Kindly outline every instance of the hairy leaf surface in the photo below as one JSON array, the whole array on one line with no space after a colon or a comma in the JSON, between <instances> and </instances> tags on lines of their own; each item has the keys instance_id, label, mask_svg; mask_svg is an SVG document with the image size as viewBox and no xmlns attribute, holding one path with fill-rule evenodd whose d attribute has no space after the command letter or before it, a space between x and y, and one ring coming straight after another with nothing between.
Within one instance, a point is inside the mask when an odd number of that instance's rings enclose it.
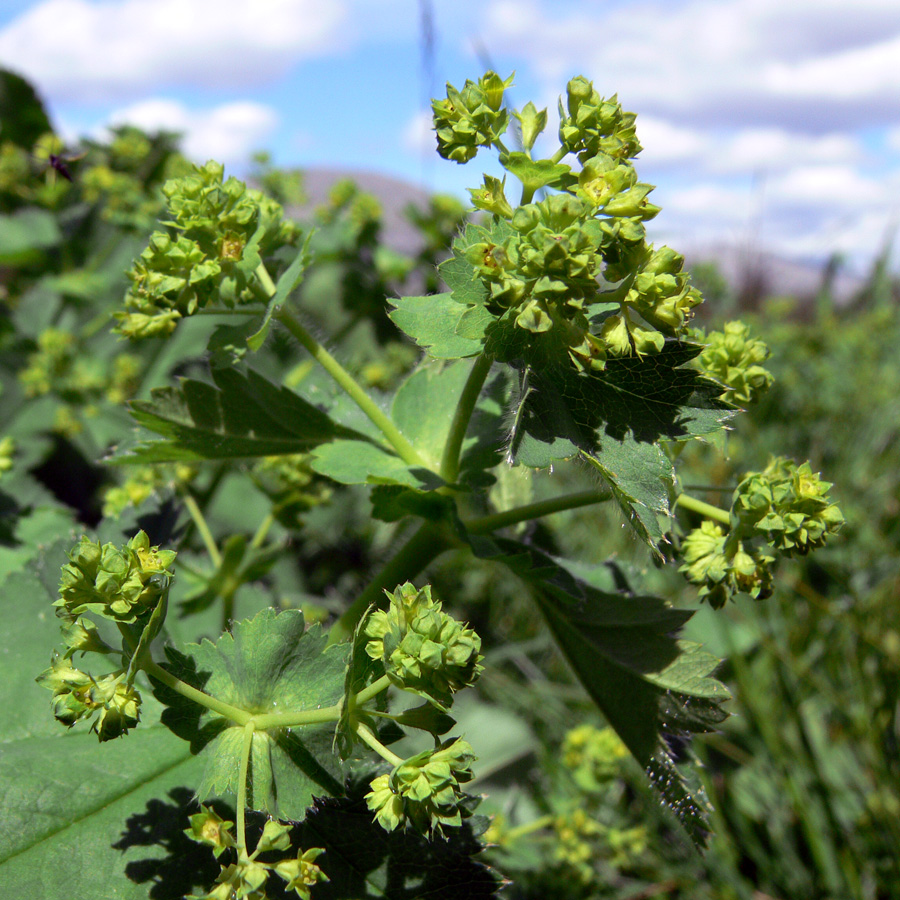
<instances>
[{"instance_id":1,"label":"hairy leaf surface","mask_svg":"<svg viewBox=\"0 0 900 900\"><path fill-rule=\"evenodd\" d=\"M235 624L232 634L224 633L215 644L207 640L187 646L185 654L170 652L170 672L221 701L254 713L281 713L315 709L336 704L343 694L348 645L338 645L325 650L327 638L318 625L305 632L305 621L299 609L280 612L266 608L253 618ZM314 796L333 795L342 792L342 772L332 750L334 723L258 732L253 737L248 806L288 820L301 820ZM179 734L192 740L192 750L204 753L205 769L198 793L200 800L210 796L236 795L244 729L207 710L197 717L195 704L182 702L166 688L159 688L158 696L173 707L163 718Z\"/></svg>"},{"instance_id":2,"label":"hairy leaf surface","mask_svg":"<svg viewBox=\"0 0 900 900\"><path fill-rule=\"evenodd\" d=\"M361 437L356 433L337 424L325 413L285 387L279 387L251 370L242 373L232 367L212 370L214 385L191 379L183 380L179 387L153 390L151 401L133 401L131 414L140 425L163 436L168 440L145 442L114 457L113 461L121 463L142 463L212 459L229 459L298 453L339 437Z\"/></svg>"}]
</instances>

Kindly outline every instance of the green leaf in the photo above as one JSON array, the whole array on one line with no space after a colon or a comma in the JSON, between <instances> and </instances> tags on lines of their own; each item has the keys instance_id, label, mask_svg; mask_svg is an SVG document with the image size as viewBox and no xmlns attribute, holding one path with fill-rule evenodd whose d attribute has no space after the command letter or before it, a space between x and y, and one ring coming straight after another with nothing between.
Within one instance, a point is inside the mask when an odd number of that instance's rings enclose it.
<instances>
[{"instance_id":1,"label":"green leaf","mask_svg":"<svg viewBox=\"0 0 900 900\"><path fill-rule=\"evenodd\" d=\"M586 689L638 761L646 766L658 748L663 723L659 711L660 696L666 691L719 701L730 697L725 687L709 675L720 661L690 642L679 641L672 634L690 618L693 611L671 608L661 598L635 595L629 591L606 592L573 577L559 562L521 543L504 539L484 541L480 539L472 541L476 553L506 564L535 589L535 597L559 645Z\"/></svg>"},{"instance_id":2,"label":"green leaf","mask_svg":"<svg viewBox=\"0 0 900 900\"><path fill-rule=\"evenodd\" d=\"M434 359L455 359L478 355L482 349L482 341L476 337L461 335L458 330L469 307L458 302L448 293L420 297L386 298L396 308L388 314L394 324L410 337ZM467 335L472 335L471 321L467 321Z\"/></svg>"},{"instance_id":3,"label":"green leaf","mask_svg":"<svg viewBox=\"0 0 900 900\"><path fill-rule=\"evenodd\" d=\"M571 166L559 163L554 163L548 159L533 160L528 154L521 152L511 152L502 159L502 164L507 170L518 178L525 186L534 191L547 186L557 186L562 176L571 171Z\"/></svg>"},{"instance_id":4,"label":"green leaf","mask_svg":"<svg viewBox=\"0 0 900 900\"><path fill-rule=\"evenodd\" d=\"M367 441L357 440L336 440L329 444L322 444L313 451L310 467L317 472L344 484L377 484L404 485L408 487L434 489L441 486L443 482L435 473L420 467L411 467L394 454Z\"/></svg>"},{"instance_id":5,"label":"green leaf","mask_svg":"<svg viewBox=\"0 0 900 900\"><path fill-rule=\"evenodd\" d=\"M658 444L640 443L629 436L623 441L603 441L597 451L590 453L583 451L581 455L599 472L634 530L647 544L658 559L663 559L658 546L664 537L658 517L670 515L669 494L674 477L674 466Z\"/></svg>"},{"instance_id":6,"label":"green leaf","mask_svg":"<svg viewBox=\"0 0 900 900\"><path fill-rule=\"evenodd\" d=\"M683 440L708 434L724 427L735 411L717 398L721 387L685 364L698 354L700 347L668 340L660 354L609 360L605 371L584 373L558 366L542 371L526 370L526 386L519 404L510 452L515 462L534 467L544 467L579 454L591 463L609 486L636 532L659 555L657 546L663 535L656 517L669 515L668 492L675 470L656 442L664 440Z\"/></svg>"},{"instance_id":7,"label":"green leaf","mask_svg":"<svg viewBox=\"0 0 900 900\"><path fill-rule=\"evenodd\" d=\"M50 694L33 680L49 663L51 647L59 643L58 619L52 614L53 580L26 571L9 576L0 589L8 600L4 610L4 650L0 697L4 713L0 720L0 895L35 900L54 900L71 896L76 884L78 896L146 900L148 888L136 875L141 871L168 872L175 876L165 897L180 897L193 889L207 886L203 854L194 854L188 866L184 850L193 853L175 838L186 823L186 811L200 770L187 745L159 722L160 707L145 687L141 724L124 738L100 745L95 735L78 726L67 731L50 715ZM154 810L154 837L138 839L131 827L135 817ZM54 544L44 555L41 565L56 572L65 560L64 544ZM170 844L160 839L167 820L163 807L175 814ZM161 798L176 791L182 801L167 808Z\"/></svg>"},{"instance_id":8,"label":"green leaf","mask_svg":"<svg viewBox=\"0 0 900 900\"><path fill-rule=\"evenodd\" d=\"M720 661L692 642L678 640L673 633L689 619L693 611L670 608L661 598L634 595L626 586L613 593L574 578L559 562L525 545L505 539L489 540L477 539L472 542L477 555L503 562L533 587L536 600L558 644L582 684L636 759L644 766L652 783L698 847L706 843L709 805L697 778L674 764L665 737L688 737L691 733L713 730L727 715L718 705L730 696L725 686L710 676ZM604 572L594 583L608 583L610 572Z\"/></svg>"},{"instance_id":9,"label":"green leaf","mask_svg":"<svg viewBox=\"0 0 900 900\"><path fill-rule=\"evenodd\" d=\"M233 634L223 634L215 644L207 640L187 646L185 655L169 652L171 673L224 702L257 714L309 710L336 705L343 695L348 652L347 644L326 648L327 637L317 624L306 632L304 618L299 610L276 611L266 608L253 618L234 625ZM255 732L251 752L251 774L247 805L286 820L301 820L314 797L342 793L342 772L332 749L334 723ZM236 795L244 729L207 710L191 721L191 710L164 687L156 693L173 707L163 720L184 737L190 737L193 751L202 751L206 764L197 797Z\"/></svg>"},{"instance_id":10,"label":"green leaf","mask_svg":"<svg viewBox=\"0 0 900 900\"><path fill-rule=\"evenodd\" d=\"M110 460L117 463L141 463L243 458L304 452L319 444L340 437L361 437L357 433L337 424L327 415L292 391L274 384L252 370L243 373L233 368L213 369L214 386L204 382L185 379L179 387L153 390L151 401L132 401L132 414L138 424L169 439L162 441L149 441L119 452Z\"/></svg>"},{"instance_id":11,"label":"green leaf","mask_svg":"<svg viewBox=\"0 0 900 900\"><path fill-rule=\"evenodd\" d=\"M469 359L450 363L436 362L424 364L418 368L399 386L392 405L391 416L404 435L416 448L420 455L436 469L440 466L443 452L457 406L473 365Z\"/></svg>"},{"instance_id":12,"label":"green leaf","mask_svg":"<svg viewBox=\"0 0 900 900\"><path fill-rule=\"evenodd\" d=\"M304 271L309 261L308 250L310 236L308 235L303 245L292 262L279 279L275 292L268 304L260 328L251 336L247 340L247 344L251 350L256 351L261 347L268 333L272 316L280 309L290 294L302 281Z\"/></svg>"},{"instance_id":13,"label":"green leaf","mask_svg":"<svg viewBox=\"0 0 900 900\"><path fill-rule=\"evenodd\" d=\"M49 211L38 209L24 209L10 215L0 215L0 264L8 266L19 266L39 260L44 251L57 245L63 239L55 217Z\"/></svg>"}]
</instances>

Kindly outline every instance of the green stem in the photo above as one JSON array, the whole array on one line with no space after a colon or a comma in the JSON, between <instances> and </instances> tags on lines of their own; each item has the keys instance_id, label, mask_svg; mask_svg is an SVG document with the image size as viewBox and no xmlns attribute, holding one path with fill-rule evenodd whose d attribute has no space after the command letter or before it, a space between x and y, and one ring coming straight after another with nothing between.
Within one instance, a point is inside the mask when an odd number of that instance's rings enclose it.
<instances>
[{"instance_id":1,"label":"green stem","mask_svg":"<svg viewBox=\"0 0 900 900\"><path fill-rule=\"evenodd\" d=\"M568 152L566 148L561 145L556 152L550 157L550 161L554 164L560 163L565 156L566 156Z\"/></svg>"},{"instance_id":2,"label":"green stem","mask_svg":"<svg viewBox=\"0 0 900 900\"><path fill-rule=\"evenodd\" d=\"M533 832L541 830L551 826L555 818L552 814L547 814L529 822L511 829L503 834L503 841L506 843L514 841Z\"/></svg>"},{"instance_id":3,"label":"green stem","mask_svg":"<svg viewBox=\"0 0 900 900\"><path fill-rule=\"evenodd\" d=\"M492 532L500 528L537 518L557 512L578 508L606 501L612 497L608 491L589 490L521 506L507 511L476 518L464 522L467 531L472 534L482 534Z\"/></svg>"},{"instance_id":4,"label":"green stem","mask_svg":"<svg viewBox=\"0 0 900 900\"><path fill-rule=\"evenodd\" d=\"M731 522L730 512L686 494L682 493L677 498L675 503L684 507L705 517L719 522L726 525L730 526Z\"/></svg>"},{"instance_id":5,"label":"green stem","mask_svg":"<svg viewBox=\"0 0 900 900\"><path fill-rule=\"evenodd\" d=\"M260 548L264 541L271 527L275 521L274 515L270 511L260 524L249 545L249 550L256 550Z\"/></svg>"},{"instance_id":6,"label":"green stem","mask_svg":"<svg viewBox=\"0 0 900 900\"><path fill-rule=\"evenodd\" d=\"M256 268L255 273L266 295L270 298L276 293L277 288L264 264L260 262L260 265Z\"/></svg>"},{"instance_id":7,"label":"green stem","mask_svg":"<svg viewBox=\"0 0 900 900\"><path fill-rule=\"evenodd\" d=\"M222 564L222 558L205 518L198 504L189 491L185 489L181 493L185 505L198 531L210 557L217 569Z\"/></svg>"},{"instance_id":8,"label":"green stem","mask_svg":"<svg viewBox=\"0 0 900 900\"><path fill-rule=\"evenodd\" d=\"M247 852L245 826L245 811L247 804L247 782L253 737L257 725L252 717L244 724L244 731L240 762L238 788L237 792L236 805L237 850L239 861L247 859Z\"/></svg>"},{"instance_id":9,"label":"green stem","mask_svg":"<svg viewBox=\"0 0 900 900\"><path fill-rule=\"evenodd\" d=\"M355 723L355 730L360 739L383 758L395 767L404 762L404 759L396 755L381 743L370 729L362 723Z\"/></svg>"},{"instance_id":10,"label":"green stem","mask_svg":"<svg viewBox=\"0 0 900 900\"><path fill-rule=\"evenodd\" d=\"M387 675L384 675L366 688L357 693L354 699L354 705L358 706L367 702L391 686L391 682Z\"/></svg>"},{"instance_id":11,"label":"green stem","mask_svg":"<svg viewBox=\"0 0 900 900\"><path fill-rule=\"evenodd\" d=\"M280 727L291 728L339 721L341 714L340 704L322 708L290 712L261 714L254 717L257 727L261 730Z\"/></svg>"},{"instance_id":12,"label":"green stem","mask_svg":"<svg viewBox=\"0 0 900 900\"><path fill-rule=\"evenodd\" d=\"M459 474L461 447L477 402L493 361L488 355L482 354L477 358L464 387L452 421L443 452L439 471L442 478L449 483L455 482Z\"/></svg>"},{"instance_id":13,"label":"green stem","mask_svg":"<svg viewBox=\"0 0 900 900\"><path fill-rule=\"evenodd\" d=\"M242 726L246 725L253 717L251 713L223 702L190 685L174 676L153 661L148 659L142 663L142 667L151 677L161 682L180 695Z\"/></svg>"},{"instance_id":14,"label":"green stem","mask_svg":"<svg viewBox=\"0 0 900 900\"><path fill-rule=\"evenodd\" d=\"M350 637L356 625L370 605L384 604L384 590L392 589L417 575L434 559L453 544L451 540L431 524L426 522L419 529L373 579L330 629L328 641L330 645L344 640Z\"/></svg>"},{"instance_id":15,"label":"green stem","mask_svg":"<svg viewBox=\"0 0 900 900\"><path fill-rule=\"evenodd\" d=\"M414 447L403 435L393 422L378 406L369 395L356 381L312 336L288 311L281 309L275 316L350 397L370 420L383 434L390 445L407 464L424 468L428 468Z\"/></svg>"}]
</instances>

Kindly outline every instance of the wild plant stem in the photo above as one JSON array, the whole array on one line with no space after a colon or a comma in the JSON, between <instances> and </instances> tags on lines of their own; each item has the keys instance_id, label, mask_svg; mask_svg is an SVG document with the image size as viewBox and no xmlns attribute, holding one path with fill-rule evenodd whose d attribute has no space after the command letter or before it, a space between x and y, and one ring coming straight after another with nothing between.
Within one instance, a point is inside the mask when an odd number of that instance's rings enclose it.
<instances>
[{"instance_id":1,"label":"wild plant stem","mask_svg":"<svg viewBox=\"0 0 900 900\"><path fill-rule=\"evenodd\" d=\"M729 512L706 502L693 497L687 494L681 493L674 503L705 517L730 526L731 520Z\"/></svg>"},{"instance_id":2,"label":"wild plant stem","mask_svg":"<svg viewBox=\"0 0 900 900\"><path fill-rule=\"evenodd\" d=\"M361 740L388 762L396 767L405 761L402 758L395 754L382 744L368 727L362 723L355 723L355 729L356 733Z\"/></svg>"},{"instance_id":3,"label":"wild plant stem","mask_svg":"<svg viewBox=\"0 0 900 900\"><path fill-rule=\"evenodd\" d=\"M597 490L589 490L533 503L502 512L472 519L464 522L467 531L472 534L485 534L523 521L527 521L558 512L608 501L612 495L607 491Z\"/></svg>"},{"instance_id":4,"label":"wild plant stem","mask_svg":"<svg viewBox=\"0 0 900 900\"><path fill-rule=\"evenodd\" d=\"M253 717L251 713L221 701L179 679L164 669L152 660L148 659L142 663L142 667L151 677L161 682L180 695L242 726L246 725Z\"/></svg>"},{"instance_id":5,"label":"wild plant stem","mask_svg":"<svg viewBox=\"0 0 900 900\"><path fill-rule=\"evenodd\" d=\"M457 405L444 448L440 465L440 475L447 482L455 482L459 473L461 448L478 399L492 364L492 359L483 353L478 356L468 377Z\"/></svg>"},{"instance_id":6,"label":"wild plant stem","mask_svg":"<svg viewBox=\"0 0 900 900\"><path fill-rule=\"evenodd\" d=\"M301 323L294 318L288 311L281 309L275 316L348 395L382 433L389 444L407 464L425 468L429 468L415 448L403 435L394 423L378 406L369 395L347 371L312 336Z\"/></svg>"}]
</instances>

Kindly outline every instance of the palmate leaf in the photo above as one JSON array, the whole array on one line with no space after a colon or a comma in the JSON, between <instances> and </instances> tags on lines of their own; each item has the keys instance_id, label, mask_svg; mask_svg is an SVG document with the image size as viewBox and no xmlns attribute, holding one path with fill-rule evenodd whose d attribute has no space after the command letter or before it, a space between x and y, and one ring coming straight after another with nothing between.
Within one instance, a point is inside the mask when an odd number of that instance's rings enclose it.
<instances>
[{"instance_id":1,"label":"palmate leaf","mask_svg":"<svg viewBox=\"0 0 900 900\"><path fill-rule=\"evenodd\" d=\"M505 221L497 221L485 226L471 224L453 241L453 256L439 266L439 272L450 292L424 297L388 299L395 308L389 315L392 321L434 359L455 359L478 355L482 351L488 329L496 320L484 307L488 290L470 262L465 257L466 250L473 244L481 242L501 243L510 232L510 226Z\"/></svg>"},{"instance_id":2,"label":"palmate leaf","mask_svg":"<svg viewBox=\"0 0 900 900\"><path fill-rule=\"evenodd\" d=\"M609 360L602 372L580 373L560 365L540 372L527 370L527 384L521 395L509 454L516 463L542 468L578 455L590 463L610 488L636 532L656 552L662 533L657 517L669 515L668 493L674 474L673 466L657 443L666 440L682 440L707 435L722 429L734 413L734 408L718 399L722 387L685 364L700 352L700 346L668 340L660 354Z\"/></svg>"},{"instance_id":3,"label":"palmate leaf","mask_svg":"<svg viewBox=\"0 0 900 900\"><path fill-rule=\"evenodd\" d=\"M532 587L536 600L558 644L580 681L636 759L640 762L693 839L701 844L705 837L707 803L698 788L691 789L670 758L665 736L683 737L689 733L711 729L726 717L719 704L730 696L725 686L711 676L720 661L695 643L678 639L675 633L694 613L667 606L661 598L635 595L625 586L616 591L604 590L575 577L556 560L519 542L504 539L472 540L476 554L505 564Z\"/></svg>"},{"instance_id":4,"label":"palmate leaf","mask_svg":"<svg viewBox=\"0 0 900 900\"><path fill-rule=\"evenodd\" d=\"M110 461L117 463L145 463L244 458L304 452L322 443L343 437L356 439L363 436L334 422L329 416L288 388L277 386L252 370L242 372L234 368L215 368L212 373L214 384L188 379L183 380L178 388L154 389L151 401L134 401L131 405L132 415L139 424L168 440L147 441L113 455Z\"/></svg>"},{"instance_id":5,"label":"palmate leaf","mask_svg":"<svg viewBox=\"0 0 900 900\"><path fill-rule=\"evenodd\" d=\"M195 854L189 842L178 839L186 824L186 809L201 769L186 743L159 722L162 708L138 679L144 700L141 724L126 737L100 745L95 735L82 725L67 730L54 720L50 710L50 694L33 680L49 663L51 647L60 643L59 620L49 611L56 594L53 586L71 540L68 536L45 549L40 566L56 572L54 579L23 570L12 575L0 587L4 599L4 644L0 698L5 713L0 718L0 896L33 900L62 900L74 896L147 900L149 873L171 873L176 879L153 895L173 900L212 883L204 866L209 851ZM154 811L154 837L139 840L129 827L131 818ZM174 791L185 797L177 807L168 807L162 798ZM172 830L166 835L163 808L172 809Z\"/></svg>"},{"instance_id":6,"label":"palmate leaf","mask_svg":"<svg viewBox=\"0 0 900 900\"><path fill-rule=\"evenodd\" d=\"M434 359L456 359L478 355L484 345L479 338L460 333L464 318L471 308L457 301L449 292L423 297L387 298L395 308L389 315L394 324L410 337ZM473 324L471 316L464 321L468 326ZM489 314L485 313L488 319L492 320Z\"/></svg>"},{"instance_id":7,"label":"palmate leaf","mask_svg":"<svg viewBox=\"0 0 900 900\"><path fill-rule=\"evenodd\" d=\"M188 645L184 654L168 650L170 672L224 702L255 713L302 711L336 705L343 695L348 644L326 648L327 637L317 625L306 631L303 615L299 610L276 611L266 608L251 619L235 624L232 634L223 634L215 644L209 641ZM342 793L342 772L333 750L334 723L258 732L253 736L247 802L249 807L289 821L302 819L314 796L332 796ZM202 753L206 765L197 793L201 800L211 796L237 795L243 728L209 711L197 715L198 707L160 685L156 695L171 707L162 719L179 735L192 741L192 751Z\"/></svg>"}]
</instances>

